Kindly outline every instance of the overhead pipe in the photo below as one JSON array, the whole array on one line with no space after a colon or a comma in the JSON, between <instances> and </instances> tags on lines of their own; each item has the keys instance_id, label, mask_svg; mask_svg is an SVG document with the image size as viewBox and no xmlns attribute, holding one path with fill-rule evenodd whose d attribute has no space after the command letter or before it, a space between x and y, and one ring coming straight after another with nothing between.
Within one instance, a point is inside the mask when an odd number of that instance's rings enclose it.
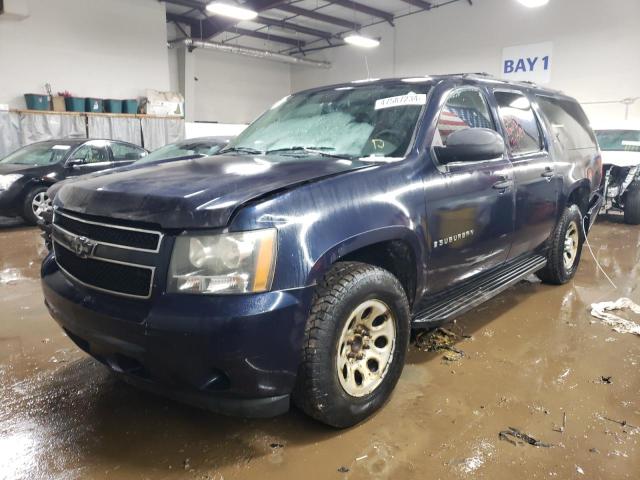
<instances>
[{"instance_id":1,"label":"overhead pipe","mask_svg":"<svg viewBox=\"0 0 640 480\"><path fill-rule=\"evenodd\" d=\"M331 68L331 63L323 61L319 61L296 57L275 52L248 47L234 45L217 42L194 40L188 38L169 42L168 47L173 48L184 47L189 49L198 48L213 50L229 53L247 56L296 65L327 69Z\"/></svg>"}]
</instances>

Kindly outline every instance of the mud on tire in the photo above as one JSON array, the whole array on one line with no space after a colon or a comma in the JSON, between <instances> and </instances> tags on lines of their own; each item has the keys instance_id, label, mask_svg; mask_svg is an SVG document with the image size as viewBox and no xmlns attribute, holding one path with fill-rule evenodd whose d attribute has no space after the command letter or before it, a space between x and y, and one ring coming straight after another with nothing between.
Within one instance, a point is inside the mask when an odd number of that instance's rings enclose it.
<instances>
[{"instance_id":1,"label":"mud on tire","mask_svg":"<svg viewBox=\"0 0 640 480\"><path fill-rule=\"evenodd\" d=\"M579 208L575 205L570 205L565 209L552 234L549 240L549 249L547 257L547 265L535 274L544 282L558 285L566 283L573 278L579 266L584 238L583 222L582 215ZM572 232L577 229L576 243L571 265L569 265L566 259L568 244L568 232Z\"/></svg>"},{"instance_id":2,"label":"mud on tire","mask_svg":"<svg viewBox=\"0 0 640 480\"><path fill-rule=\"evenodd\" d=\"M339 262L334 265L317 287L306 327L302 358L293 399L298 408L317 420L337 428L345 428L359 423L380 408L390 396L402 372L410 335L410 313L406 295L400 282L388 271L371 265L355 262ZM368 365L367 355L377 355L379 344L388 349L385 364L379 364L379 376L371 386L373 391L365 390L358 392L357 375L352 378L338 365L342 362L357 362L356 357L364 356L364 365ZM344 342L345 333L359 331L367 342L373 342L367 348L372 350L356 350L358 341ZM386 328L394 334L393 344L382 342L375 343L382 335L376 336L379 328ZM371 312L367 312L368 305L375 305L377 309L388 307L387 314L374 318ZM383 327L379 326L381 322L393 322ZM361 323L364 329L356 330ZM365 325L373 325L369 331ZM343 360L348 355L350 360Z\"/></svg>"}]
</instances>

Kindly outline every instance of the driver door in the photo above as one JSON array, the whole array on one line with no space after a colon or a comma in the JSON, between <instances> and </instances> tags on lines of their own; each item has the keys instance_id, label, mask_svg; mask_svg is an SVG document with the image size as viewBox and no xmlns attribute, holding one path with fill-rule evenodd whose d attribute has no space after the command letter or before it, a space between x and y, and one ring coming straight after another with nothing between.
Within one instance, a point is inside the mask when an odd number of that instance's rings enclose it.
<instances>
[{"instance_id":1,"label":"driver door","mask_svg":"<svg viewBox=\"0 0 640 480\"><path fill-rule=\"evenodd\" d=\"M81 146L72 153L71 160L72 166L70 166L67 178L83 175L107 169L112 167L111 157L105 141L89 141Z\"/></svg>"},{"instance_id":2,"label":"driver door","mask_svg":"<svg viewBox=\"0 0 640 480\"><path fill-rule=\"evenodd\" d=\"M428 224L429 262L428 289L432 292L440 291L502 264L506 261L512 241L514 226L514 196L513 169L506 152L499 158L480 161L461 161L445 164L439 163L433 148L432 156L436 165L426 183L426 204ZM457 130L469 128L488 128L498 131L495 119L488 105L484 91L478 88L464 86L450 92L438 118L432 147L445 146L448 136Z\"/></svg>"}]
</instances>

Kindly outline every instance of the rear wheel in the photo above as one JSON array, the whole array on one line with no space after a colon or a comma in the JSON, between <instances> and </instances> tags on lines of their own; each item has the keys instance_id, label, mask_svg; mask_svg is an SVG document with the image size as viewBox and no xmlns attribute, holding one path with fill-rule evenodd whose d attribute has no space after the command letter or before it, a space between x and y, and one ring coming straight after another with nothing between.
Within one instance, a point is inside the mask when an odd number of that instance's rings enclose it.
<instances>
[{"instance_id":1,"label":"rear wheel","mask_svg":"<svg viewBox=\"0 0 640 480\"><path fill-rule=\"evenodd\" d=\"M624 220L626 224L636 225L640 224L640 184L634 183L629 188L626 194L624 205Z\"/></svg>"},{"instance_id":2,"label":"rear wheel","mask_svg":"<svg viewBox=\"0 0 640 480\"><path fill-rule=\"evenodd\" d=\"M582 216L579 208L575 205L571 205L565 209L550 239L550 243L547 260L547 265L536 274L543 282L554 284L563 284L569 281L575 274L579 265L584 239L584 231L582 227Z\"/></svg>"},{"instance_id":3,"label":"rear wheel","mask_svg":"<svg viewBox=\"0 0 640 480\"><path fill-rule=\"evenodd\" d=\"M361 263L350 262L335 264L317 288L306 329L303 357L293 397L295 404L306 413L319 421L338 428L345 428L356 424L368 417L385 403L395 386L402 371L410 333L409 307L405 293L399 281L389 272L377 267Z\"/></svg>"},{"instance_id":4,"label":"rear wheel","mask_svg":"<svg viewBox=\"0 0 640 480\"><path fill-rule=\"evenodd\" d=\"M42 214L51 207L51 203L47 193L47 187L41 186L33 188L26 196L23 207L23 218L29 225L36 225L38 221L42 218Z\"/></svg>"}]
</instances>

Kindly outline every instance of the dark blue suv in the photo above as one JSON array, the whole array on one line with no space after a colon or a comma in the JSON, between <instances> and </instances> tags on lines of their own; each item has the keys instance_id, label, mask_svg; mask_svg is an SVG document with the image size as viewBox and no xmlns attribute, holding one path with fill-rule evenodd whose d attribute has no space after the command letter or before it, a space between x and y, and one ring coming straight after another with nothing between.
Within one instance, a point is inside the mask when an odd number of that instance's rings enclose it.
<instances>
[{"instance_id":1,"label":"dark blue suv","mask_svg":"<svg viewBox=\"0 0 640 480\"><path fill-rule=\"evenodd\" d=\"M51 314L78 346L134 384L216 411L247 416L270 416L288 411L291 400L309 415L334 427L348 427L368 417L388 399L402 371L411 328L429 328L457 317L533 272L549 284L569 282L578 267L583 241L600 207L602 164L596 142L582 109L573 98L532 85L500 81L478 74L355 82L305 91L280 100L216 156L147 166L133 166L62 187L54 202L53 251L42 265L44 295Z\"/></svg>"}]
</instances>

